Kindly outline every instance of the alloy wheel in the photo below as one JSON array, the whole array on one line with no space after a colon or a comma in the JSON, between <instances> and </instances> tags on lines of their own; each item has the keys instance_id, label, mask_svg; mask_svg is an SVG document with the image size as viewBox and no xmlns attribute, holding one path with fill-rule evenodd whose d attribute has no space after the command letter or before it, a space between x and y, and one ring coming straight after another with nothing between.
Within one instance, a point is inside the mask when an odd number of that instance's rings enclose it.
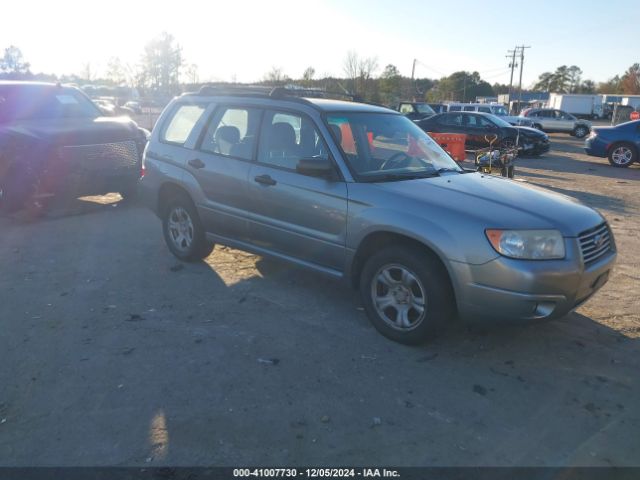
<instances>
[{"instance_id":1,"label":"alloy wheel","mask_svg":"<svg viewBox=\"0 0 640 480\"><path fill-rule=\"evenodd\" d=\"M174 207L170 212L168 218L168 229L170 238L174 245L179 251L186 252L190 249L194 238L194 227L193 222L188 212L183 207Z\"/></svg>"},{"instance_id":2,"label":"alloy wheel","mask_svg":"<svg viewBox=\"0 0 640 480\"><path fill-rule=\"evenodd\" d=\"M405 266L396 264L391 264L381 267L371 281L371 293L373 304L380 318L392 328L403 331L412 330L419 326L423 321L426 313L427 299L424 287L418 277Z\"/></svg>"}]
</instances>

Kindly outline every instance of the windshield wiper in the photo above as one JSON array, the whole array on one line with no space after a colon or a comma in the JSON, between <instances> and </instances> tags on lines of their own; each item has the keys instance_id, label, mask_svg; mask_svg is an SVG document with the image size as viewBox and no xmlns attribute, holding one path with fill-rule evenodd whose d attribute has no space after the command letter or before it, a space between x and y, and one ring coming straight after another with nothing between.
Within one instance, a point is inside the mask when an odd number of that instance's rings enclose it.
<instances>
[{"instance_id":1,"label":"windshield wiper","mask_svg":"<svg viewBox=\"0 0 640 480\"><path fill-rule=\"evenodd\" d=\"M438 171L431 171L429 172L393 173L389 173L381 175L373 176L364 180L367 182L382 182L387 181L408 180L441 176Z\"/></svg>"},{"instance_id":2,"label":"windshield wiper","mask_svg":"<svg viewBox=\"0 0 640 480\"><path fill-rule=\"evenodd\" d=\"M440 174L441 173L449 172L464 173L464 171L458 170L460 169L445 167L447 168L440 168L436 171Z\"/></svg>"}]
</instances>

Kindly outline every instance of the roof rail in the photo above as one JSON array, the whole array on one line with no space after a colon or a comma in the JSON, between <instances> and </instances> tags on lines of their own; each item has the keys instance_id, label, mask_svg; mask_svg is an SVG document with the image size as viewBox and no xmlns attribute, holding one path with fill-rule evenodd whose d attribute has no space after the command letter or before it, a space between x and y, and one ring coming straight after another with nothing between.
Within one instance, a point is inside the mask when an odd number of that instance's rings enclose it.
<instances>
[{"instance_id":1,"label":"roof rail","mask_svg":"<svg viewBox=\"0 0 640 480\"><path fill-rule=\"evenodd\" d=\"M220 95L253 96L268 97L293 100L295 99L304 100L304 97L313 98L333 98L337 97L344 98L354 101L363 101L358 96L340 92L329 92L323 89L313 88L306 88L294 86L280 86L250 85L222 84L211 84L202 86L198 92L189 92L184 95L195 95L208 96Z\"/></svg>"}]
</instances>

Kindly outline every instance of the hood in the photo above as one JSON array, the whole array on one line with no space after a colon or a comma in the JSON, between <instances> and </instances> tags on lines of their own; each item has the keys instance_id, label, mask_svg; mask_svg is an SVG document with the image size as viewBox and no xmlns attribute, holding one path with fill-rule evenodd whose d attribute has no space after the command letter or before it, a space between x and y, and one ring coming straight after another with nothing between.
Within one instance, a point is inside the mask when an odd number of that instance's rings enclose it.
<instances>
[{"instance_id":1,"label":"hood","mask_svg":"<svg viewBox=\"0 0 640 480\"><path fill-rule=\"evenodd\" d=\"M510 115L506 116L501 116L500 118L510 123L513 122L519 124L523 122L525 123L532 124L531 120L525 117L515 116Z\"/></svg>"},{"instance_id":2,"label":"hood","mask_svg":"<svg viewBox=\"0 0 640 480\"><path fill-rule=\"evenodd\" d=\"M459 217L462 221L480 224L485 228L524 229L557 229L566 237L575 237L580 233L603 222L603 217L596 211L573 198L538 187L494 176L477 173L447 174L440 177L374 184L378 188L394 195L389 198L383 195L383 201L388 202L394 197L400 196L406 198L402 203L406 205L406 199L410 199L416 207L411 210L416 214L430 215L432 211L444 212Z\"/></svg>"},{"instance_id":3,"label":"hood","mask_svg":"<svg viewBox=\"0 0 640 480\"><path fill-rule=\"evenodd\" d=\"M140 133L136 123L125 117L100 117L96 118L74 118L33 120L14 122L9 126L4 126L3 130L10 133L23 136L58 146L79 145L86 145L102 143L108 143L139 139Z\"/></svg>"},{"instance_id":4,"label":"hood","mask_svg":"<svg viewBox=\"0 0 640 480\"><path fill-rule=\"evenodd\" d=\"M517 126L512 127L515 128L520 134L521 135L531 137L547 137L547 135L543 132L537 129L531 127Z\"/></svg>"}]
</instances>

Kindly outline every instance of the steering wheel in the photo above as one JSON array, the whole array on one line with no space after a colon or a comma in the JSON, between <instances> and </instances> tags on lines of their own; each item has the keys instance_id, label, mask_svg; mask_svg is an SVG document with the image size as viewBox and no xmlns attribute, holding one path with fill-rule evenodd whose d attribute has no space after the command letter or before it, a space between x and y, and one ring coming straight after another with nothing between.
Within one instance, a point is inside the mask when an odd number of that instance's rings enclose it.
<instances>
[{"instance_id":1,"label":"steering wheel","mask_svg":"<svg viewBox=\"0 0 640 480\"><path fill-rule=\"evenodd\" d=\"M380 170L385 170L391 168L397 168L402 166L406 163L407 164L411 162L412 157L404 152L399 152L386 159L380 167Z\"/></svg>"}]
</instances>

